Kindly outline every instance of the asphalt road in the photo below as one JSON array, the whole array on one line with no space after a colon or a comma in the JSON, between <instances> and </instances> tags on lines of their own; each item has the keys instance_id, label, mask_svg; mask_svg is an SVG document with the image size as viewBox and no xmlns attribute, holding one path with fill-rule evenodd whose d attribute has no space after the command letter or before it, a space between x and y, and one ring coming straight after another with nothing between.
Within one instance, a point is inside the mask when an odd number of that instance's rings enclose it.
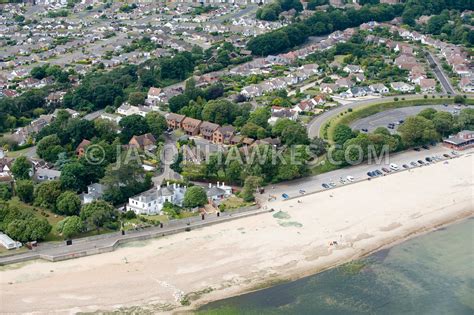
<instances>
[{"instance_id":1,"label":"asphalt road","mask_svg":"<svg viewBox=\"0 0 474 315\"><path fill-rule=\"evenodd\" d=\"M433 69L433 71L441 84L441 85L446 93L451 94L456 94L451 84L451 83L436 59L431 53L432 52L428 51L427 59L431 66L432 64L436 65Z\"/></svg>"},{"instance_id":2,"label":"asphalt road","mask_svg":"<svg viewBox=\"0 0 474 315\"><path fill-rule=\"evenodd\" d=\"M317 116L311 121L307 125L308 136L311 138L318 137L320 133L322 127L328 120L337 115L345 111L349 108L355 109L364 105L380 103L385 102L389 102L393 101L395 97L409 99L421 98L423 96L415 94L409 95L402 95L386 97L376 99L357 101L343 105L338 106L331 109Z\"/></svg>"}]
</instances>

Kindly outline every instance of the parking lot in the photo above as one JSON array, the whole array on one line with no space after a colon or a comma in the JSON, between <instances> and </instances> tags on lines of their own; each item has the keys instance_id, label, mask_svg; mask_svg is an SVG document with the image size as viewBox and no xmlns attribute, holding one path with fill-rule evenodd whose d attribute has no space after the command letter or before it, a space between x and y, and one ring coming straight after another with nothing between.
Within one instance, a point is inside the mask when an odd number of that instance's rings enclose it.
<instances>
[{"instance_id":1,"label":"parking lot","mask_svg":"<svg viewBox=\"0 0 474 315\"><path fill-rule=\"evenodd\" d=\"M403 170L403 165L406 164L411 169L415 169L419 167L428 167L431 163L426 161L426 157L438 156L442 158L438 161L434 161L433 163L449 163L449 159L458 156L453 154L451 150L440 145L434 147L430 146L428 150L420 148L420 151L411 150L399 153L391 154L389 158L379 163L369 163L366 161L359 165L344 168L330 172L293 181L286 182L272 186L267 186L264 193L256 196L261 202L268 202L272 196L279 200L285 199L281 196L285 194L290 198L301 196L304 193L312 193L326 189L321 185L333 183L337 187L348 184L351 181L346 178L351 175L354 182L369 179L367 173L376 170L381 171L384 177ZM382 171L382 168L390 169L391 163L398 164L399 170L388 173ZM458 153L461 158L469 152L462 153ZM448 154L450 158L443 157L443 154ZM416 167L411 165L412 162L417 163ZM419 160L423 161L423 165L417 162ZM271 208L271 201L267 204ZM344 183L340 181L344 179Z\"/></svg>"},{"instance_id":2,"label":"parking lot","mask_svg":"<svg viewBox=\"0 0 474 315\"><path fill-rule=\"evenodd\" d=\"M376 114L356 121L349 126L353 129L366 132L370 132L374 131L377 127L383 127L387 128L390 123L394 123L394 129L389 129L390 133L395 133L399 125L399 122L405 119L410 116L416 115L423 110L427 108L433 108L438 111L444 111L449 112L454 115L458 114L461 109L465 108L465 106L453 105L443 106L445 105L426 105L422 106L417 106L407 107L389 110L381 112Z\"/></svg>"}]
</instances>

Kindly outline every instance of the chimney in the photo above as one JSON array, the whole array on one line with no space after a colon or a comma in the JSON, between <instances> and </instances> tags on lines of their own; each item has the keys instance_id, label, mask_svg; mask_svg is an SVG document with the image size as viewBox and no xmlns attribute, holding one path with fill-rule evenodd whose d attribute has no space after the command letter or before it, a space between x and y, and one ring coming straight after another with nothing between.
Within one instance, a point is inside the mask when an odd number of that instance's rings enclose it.
<instances>
[{"instance_id":1,"label":"chimney","mask_svg":"<svg viewBox=\"0 0 474 315\"><path fill-rule=\"evenodd\" d=\"M174 183L173 186L174 189L176 189L176 183Z\"/></svg>"},{"instance_id":2,"label":"chimney","mask_svg":"<svg viewBox=\"0 0 474 315\"><path fill-rule=\"evenodd\" d=\"M167 181L167 187L169 187L169 181Z\"/></svg>"},{"instance_id":3,"label":"chimney","mask_svg":"<svg viewBox=\"0 0 474 315\"><path fill-rule=\"evenodd\" d=\"M219 180L217 183L217 187L219 187L219 182L220 184Z\"/></svg>"},{"instance_id":4,"label":"chimney","mask_svg":"<svg viewBox=\"0 0 474 315\"><path fill-rule=\"evenodd\" d=\"M209 184L209 188L212 188L212 184L210 182Z\"/></svg>"},{"instance_id":5,"label":"chimney","mask_svg":"<svg viewBox=\"0 0 474 315\"><path fill-rule=\"evenodd\" d=\"M225 182L222 182L222 187L226 186L225 185Z\"/></svg>"}]
</instances>

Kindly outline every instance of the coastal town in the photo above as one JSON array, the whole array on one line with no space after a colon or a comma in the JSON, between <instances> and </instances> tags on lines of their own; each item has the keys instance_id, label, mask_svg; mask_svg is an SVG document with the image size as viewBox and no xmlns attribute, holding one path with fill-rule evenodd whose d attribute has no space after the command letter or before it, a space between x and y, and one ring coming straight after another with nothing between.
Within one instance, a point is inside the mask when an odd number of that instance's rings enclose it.
<instances>
[{"instance_id":1,"label":"coastal town","mask_svg":"<svg viewBox=\"0 0 474 315\"><path fill-rule=\"evenodd\" d=\"M53 266L63 260L105 257L97 270L87 266L91 276L127 251L135 267L142 258L163 266L156 274L161 296L137 298L141 306L149 303L152 311L191 310L204 294L207 302L247 291L246 276L256 282L269 281L271 274L288 278L351 260L396 241L421 231L472 216L472 154L474 150L474 12L468 0L418 5L419 0L382 0L378 1L310 0L163 1L29 0L0 2L0 273L7 275L0 282L0 297L30 296L33 304L43 298L23 281L14 280L24 269L10 271L1 268L42 259ZM124 248L143 241L168 258L174 257L171 244L185 253L189 242L189 255L201 266L194 249L203 247L202 264L216 268L216 278L205 271L210 280L208 286L194 274L188 279L170 263L140 249ZM109 293L111 288L99 284L96 298L60 298L60 311L128 311L136 304L126 297L99 302L101 289ZM213 251L233 248L241 255L261 250L268 245L270 250L252 276L234 259L235 277L210 257L225 259ZM55 302L49 301L42 307L13 303L0 311L51 313ZM291 250L279 260L276 253L293 240L299 251L306 250L299 241L318 245L300 256ZM385 195L391 205L379 215L366 200L382 198L369 191ZM72 297L82 282L80 275L68 289ZM233 235L229 248L215 235ZM344 216L341 206L353 205L355 212ZM419 187L436 179L444 182L436 187ZM244 244L250 236L255 237L255 249ZM177 275L176 283L161 272ZM190 271L202 268L183 263ZM310 229L318 230L316 239L311 237ZM120 278L122 271L105 275ZM419 200L409 189L419 190ZM368 223L357 223L359 214ZM289 270L279 272L287 263Z\"/></svg>"}]
</instances>

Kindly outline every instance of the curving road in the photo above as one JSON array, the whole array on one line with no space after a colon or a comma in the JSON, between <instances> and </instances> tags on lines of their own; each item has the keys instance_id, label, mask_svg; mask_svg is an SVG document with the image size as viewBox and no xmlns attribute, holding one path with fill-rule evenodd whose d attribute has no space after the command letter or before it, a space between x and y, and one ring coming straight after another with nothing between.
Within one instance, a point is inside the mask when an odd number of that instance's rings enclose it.
<instances>
[{"instance_id":1,"label":"curving road","mask_svg":"<svg viewBox=\"0 0 474 315\"><path fill-rule=\"evenodd\" d=\"M412 94L408 95L402 95L386 97L376 99L357 101L336 107L317 116L311 121L308 123L307 128L308 135L310 138L319 137L322 126L329 120L334 117L350 108L355 109L365 105L390 102L394 101L395 97L408 99L422 99L424 96L417 94ZM438 93L433 95L439 95Z\"/></svg>"}]
</instances>

